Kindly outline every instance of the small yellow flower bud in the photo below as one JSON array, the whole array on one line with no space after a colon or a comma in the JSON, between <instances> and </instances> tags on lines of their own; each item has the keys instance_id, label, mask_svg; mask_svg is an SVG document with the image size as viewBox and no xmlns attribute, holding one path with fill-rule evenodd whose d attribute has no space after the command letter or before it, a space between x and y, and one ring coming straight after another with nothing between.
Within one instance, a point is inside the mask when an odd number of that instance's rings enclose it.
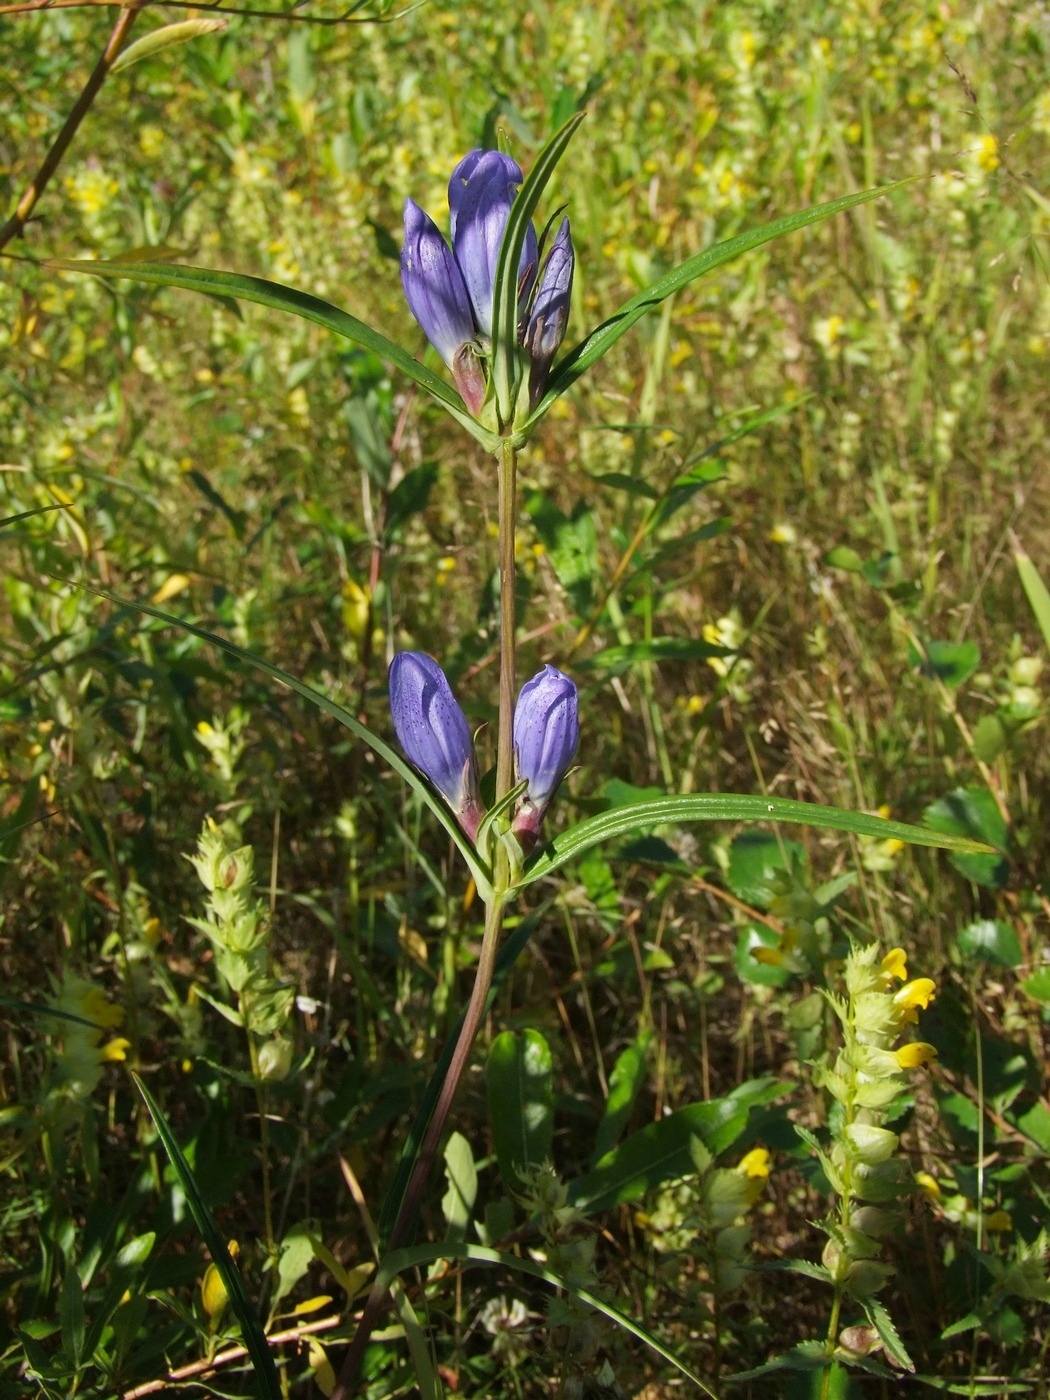
<instances>
[{"instance_id":1,"label":"small yellow flower bud","mask_svg":"<svg viewBox=\"0 0 1050 1400\"><path fill-rule=\"evenodd\" d=\"M1001 1233L1011 1231L1013 1227L1012 1219L1009 1213L1005 1209L999 1208L985 1218L985 1227L988 1231Z\"/></svg>"},{"instance_id":2,"label":"small yellow flower bud","mask_svg":"<svg viewBox=\"0 0 1050 1400\"><path fill-rule=\"evenodd\" d=\"M768 1178L771 1171L771 1159L769 1151L763 1147L759 1146L752 1149L746 1154L737 1165L737 1170L749 1178Z\"/></svg>"},{"instance_id":3,"label":"small yellow flower bud","mask_svg":"<svg viewBox=\"0 0 1050 1400\"><path fill-rule=\"evenodd\" d=\"M754 947L750 951L751 957L760 964L777 967L781 966L784 961L783 953L777 948L768 947L759 945Z\"/></svg>"},{"instance_id":4,"label":"small yellow flower bud","mask_svg":"<svg viewBox=\"0 0 1050 1400\"><path fill-rule=\"evenodd\" d=\"M918 1172L915 1176L916 1182L926 1197L937 1204L942 1200L942 1193L939 1184L933 1176L926 1172Z\"/></svg>"},{"instance_id":5,"label":"small yellow flower bud","mask_svg":"<svg viewBox=\"0 0 1050 1400\"><path fill-rule=\"evenodd\" d=\"M100 1048L100 1057L103 1062L117 1062L126 1060L126 1052L130 1047L130 1041L119 1037L111 1040Z\"/></svg>"}]
</instances>

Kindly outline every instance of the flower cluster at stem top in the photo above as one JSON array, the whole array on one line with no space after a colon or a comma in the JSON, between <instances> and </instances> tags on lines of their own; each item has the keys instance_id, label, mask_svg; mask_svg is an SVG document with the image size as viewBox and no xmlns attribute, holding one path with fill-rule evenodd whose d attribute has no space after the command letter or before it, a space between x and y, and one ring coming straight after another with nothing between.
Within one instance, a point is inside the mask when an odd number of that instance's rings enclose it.
<instances>
[{"instance_id":1,"label":"flower cluster at stem top","mask_svg":"<svg viewBox=\"0 0 1050 1400\"><path fill-rule=\"evenodd\" d=\"M407 757L424 774L447 801L465 834L474 842L485 811L480 797L474 747L467 721L439 664L425 653L408 651L395 654L389 673L390 706L395 732ZM516 781L529 784L514 802L510 828L525 851L534 846L546 811L575 754L579 738L577 689L571 678L549 664L523 685L516 702L513 725Z\"/></svg>"},{"instance_id":2,"label":"flower cluster at stem top","mask_svg":"<svg viewBox=\"0 0 1050 1400\"><path fill-rule=\"evenodd\" d=\"M432 219L411 198L406 200L404 212L405 237L401 259L402 282L410 311L451 372L469 412L479 416L488 393L495 279L500 250L514 198L524 176L515 160L497 150L472 150L454 169L448 188L451 249ZM534 227L529 224L518 272L518 342L529 359L529 408L541 399L552 362L565 334L574 269L574 254L568 219L563 218L538 276L541 249Z\"/></svg>"}]
</instances>

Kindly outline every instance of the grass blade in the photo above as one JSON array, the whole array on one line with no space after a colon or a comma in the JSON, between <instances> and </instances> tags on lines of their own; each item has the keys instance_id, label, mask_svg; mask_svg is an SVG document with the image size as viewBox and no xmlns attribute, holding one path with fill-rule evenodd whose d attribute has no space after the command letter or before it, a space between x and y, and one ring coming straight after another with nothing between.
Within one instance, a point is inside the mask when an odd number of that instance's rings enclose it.
<instances>
[{"instance_id":1,"label":"grass blade","mask_svg":"<svg viewBox=\"0 0 1050 1400\"><path fill-rule=\"evenodd\" d=\"M516 353L519 312L518 303L518 272L528 227L546 187L585 113L579 112L563 125L543 149L513 202L504 233L495 276L492 328L493 363L492 374L499 418L505 423L511 421L517 389L516 373L521 363Z\"/></svg>"},{"instance_id":2,"label":"grass blade","mask_svg":"<svg viewBox=\"0 0 1050 1400\"><path fill-rule=\"evenodd\" d=\"M549 874L594 845L628 832L664 823L704 821L767 821L797 824L884 839L898 839L906 843L968 853L987 853L991 848L969 838L819 804L749 795L715 794L697 794L686 796L669 796L612 809L559 834L527 867L518 885L525 886Z\"/></svg>"},{"instance_id":3,"label":"grass blade","mask_svg":"<svg viewBox=\"0 0 1050 1400\"><path fill-rule=\"evenodd\" d=\"M446 1259L456 1259L470 1262L497 1265L538 1279L553 1287L562 1289L602 1314L637 1338L678 1371L705 1394L715 1400L715 1393L692 1371L646 1329L618 1309L585 1289L569 1285L561 1278L530 1259L485 1247L447 1242L441 1244L409 1247L393 1252L384 1259L376 1277L376 1283L387 1287L404 1270Z\"/></svg>"},{"instance_id":4,"label":"grass blade","mask_svg":"<svg viewBox=\"0 0 1050 1400\"><path fill-rule=\"evenodd\" d=\"M188 632L224 651L283 684L342 724L386 762L423 799L460 850L482 898L487 898L491 891L489 871L464 835L447 807L412 766L376 734L358 721L345 709L320 692L269 662L222 637L145 603L127 599L84 583L73 585L117 605L141 613Z\"/></svg>"},{"instance_id":5,"label":"grass blade","mask_svg":"<svg viewBox=\"0 0 1050 1400\"><path fill-rule=\"evenodd\" d=\"M526 432L582 374L606 354L619 339L644 315L672 295L703 275L757 247L897 190L911 181L903 180L884 186L855 193L784 217L716 245L692 257L622 305L612 316L593 331L561 360L549 383L547 392L523 427Z\"/></svg>"},{"instance_id":6,"label":"grass blade","mask_svg":"<svg viewBox=\"0 0 1050 1400\"><path fill-rule=\"evenodd\" d=\"M147 1106L161 1140L185 1194L190 1211L223 1281L231 1307L240 1324L244 1343L254 1366L265 1400L281 1400L281 1387L276 1367L261 1324L225 1242L200 1192L191 1169L161 1109L138 1075L132 1073L132 1077Z\"/></svg>"},{"instance_id":7,"label":"grass blade","mask_svg":"<svg viewBox=\"0 0 1050 1400\"><path fill-rule=\"evenodd\" d=\"M58 271L85 273L111 280L124 279L191 290L215 297L233 297L291 314L321 325L342 338L369 349L408 376L436 400L489 451L497 450L499 440L475 421L452 388L389 338L331 303L287 285L252 276L180 264L52 259L41 264Z\"/></svg>"}]
</instances>

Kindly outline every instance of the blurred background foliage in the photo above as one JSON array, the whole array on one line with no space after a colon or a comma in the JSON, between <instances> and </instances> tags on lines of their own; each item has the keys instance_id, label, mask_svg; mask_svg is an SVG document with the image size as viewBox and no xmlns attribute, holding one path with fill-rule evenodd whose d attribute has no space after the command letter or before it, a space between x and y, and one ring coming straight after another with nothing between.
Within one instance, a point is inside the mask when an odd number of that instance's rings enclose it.
<instances>
[{"instance_id":1,"label":"blurred background foliage","mask_svg":"<svg viewBox=\"0 0 1050 1400\"><path fill-rule=\"evenodd\" d=\"M556 180L578 251L570 341L675 262L759 223L876 183L915 177L892 198L754 251L654 313L554 410L522 458L525 509L519 539L522 674L551 659L581 680L583 743L563 800L584 814L643 790L767 792L950 824L1002 849L983 866L817 835L749 846L731 831L662 830L621 850L592 854L537 895L530 948L504 985L490 1029L538 1033L552 1056L552 1158L568 1180L584 1173L594 1145L761 1076L803 1080L820 1014L810 998L853 934L899 944L938 983L939 1064L915 1090L906 1147L941 1195L916 1208L892 1309L923 1374L975 1376L1038 1376L1049 1335L1034 1294L942 1339L976 1305L995 1259L1032 1244L1046 1209L1046 759L1041 636L1014 569L1018 540L1045 577L1050 336L1050 22L1045 5L848 0L825 6L662 0L624 5L429 5L362 23L270 23L246 17L110 77L0 280L0 518L56 507L0 529L0 966L11 998L1 1072L6 1394L23 1395L25 1358L57 1393L119 1394L228 1341L223 1298L200 1288L207 1259L124 1069L146 1075L272 1322L312 1294L348 1299L370 1246L337 1154L376 1215L407 1123L463 998L480 926L450 849L389 773L300 701L184 633L81 590L81 583L161 605L306 679L386 732L385 672L391 649L413 645L439 656L476 724L495 716L495 491L491 464L377 360L298 320L174 291L58 274L39 260L149 252L286 281L341 305L423 355L398 283L401 208L407 194L436 214L455 160L502 135L523 165L579 105L589 113ZM704 1310L700 1255L662 1252L634 1189L612 1197L599 1271L612 1296L700 1368L743 1369L824 1328L820 1291L754 1273L730 1321ZM630 1394L661 1371L612 1334L570 1353L542 1340L533 1293L513 1304L473 1274L427 1285L445 1387L475 1395L585 1393L605 1347ZM188 857L208 816L254 852L275 977L298 998L270 1079L246 1046L197 918L204 900ZM113 16L90 8L0 16L0 196L18 199L106 41ZM736 1149L764 1142L781 1157L753 1229L764 1257L811 1254L821 1189L780 1105L749 1126ZM490 1203L501 1199L480 1073L457 1111ZM404 1393L407 1361L394 1341L370 1352L374 1394ZM627 1048L637 1053L622 1123L607 1129L610 1076ZM289 1385L324 1376L321 1347L287 1351ZM678 492L662 496L707 451L756 418ZM821 1119L813 1086L792 1098L792 1115ZM79 1033L38 1009L47 1003L93 1023Z\"/></svg>"}]
</instances>

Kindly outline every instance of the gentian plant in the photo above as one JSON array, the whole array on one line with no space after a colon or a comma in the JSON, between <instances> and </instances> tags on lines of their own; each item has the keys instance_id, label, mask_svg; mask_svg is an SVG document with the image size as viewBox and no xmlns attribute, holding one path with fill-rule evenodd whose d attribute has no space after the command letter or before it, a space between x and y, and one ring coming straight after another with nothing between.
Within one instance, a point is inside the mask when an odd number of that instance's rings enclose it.
<instances>
[{"instance_id":1,"label":"gentian plant","mask_svg":"<svg viewBox=\"0 0 1050 1400\"><path fill-rule=\"evenodd\" d=\"M584 116L578 112L540 150L526 178L515 161L501 151L473 150L454 168L449 186L450 242L411 198L406 203L401 274L409 309L452 375L455 388L392 340L340 308L291 287L253 277L168 263L51 261L50 267L193 289L220 298L238 297L306 318L383 358L432 398L496 460L499 535L500 639L494 799L488 813L482 810L471 731L437 660L413 651L393 657L389 675L392 719L408 761L332 699L233 644L142 603L139 610L184 627L258 667L329 713L378 755L424 801L458 848L485 908L485 926L471 995L449 1053L435 1073L382 1213L380 1268L331 1396L343 1400L354 1390L360 1363L398 1270L419 1261L408 1249L422 1196L488 1001L506 906L531 885L600 842L660 824L708 820L793 822L959 850L985 850L978 842L861 814L786 799L718 794L669 795L610 810L570 827L540 847L540 825L577 749L577 688L565 673L548 664L516 694L515 555L517 453L553 405L647 313L706 273L779 236L792 233L897 189L896 184L860 192L771 222L697 253L627 301L558 359L567 327L576 264L568 219L555 216L539 237L534 222L542 197ZM254 1334L251 1310L243 1305L239 1316L267 1395L279 1393L264 1339ZM858 1169L842 1186L847 1202L874 1147L855 1133L844 1160ZM246 1296L232 1263L216 1245L230 1296ZM902 1047L893 1060L895 1071L916 1051Z\"/></svg>"}]
</instances>

